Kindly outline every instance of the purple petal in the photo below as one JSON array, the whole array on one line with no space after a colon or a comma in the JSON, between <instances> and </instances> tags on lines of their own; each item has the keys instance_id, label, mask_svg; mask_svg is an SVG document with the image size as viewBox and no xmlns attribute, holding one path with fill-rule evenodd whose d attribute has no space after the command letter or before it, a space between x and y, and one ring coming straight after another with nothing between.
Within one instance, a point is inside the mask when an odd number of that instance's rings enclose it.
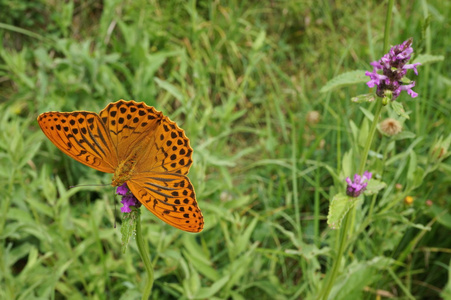
<instances>
[{"instance_id":1,"label":"purple petal","mask_svg":"<svg viewBox=\"0 0 451 300\"><path fill-rule=\"evenodd\" d=\"M350 178L348 177L347 176L346 181L349 185L352 185L352 182Z\"/></svg>"},{"instance_id":2,"label":"purple petal","mask_svg":"<svg viewBox=\"0 0 451 300\"><path fill-rule=\"evenodd\" d=\"M371 173L367 171L365 171L363 177L364 175L365 180L370 180L372 177L372 173Z\"/></svg>"},{"instance_id":3,"label":"purple petal","mask_svg":"<svg viewBox=\"0 0 451 300\"><path fill-rule=\"evenodd\" d=\"M376 70L377 69L383 69L383 68L382 64L377 61L373 61L375 62L371 62L370 65L372 65L375 69L372 71L375 72Z\"/></svg>"},{"instance_id":4,"label":"purple petal","mask_svg":"<svg viewBox=\"0 0 451 300\"><path fill-rule=\"evenodd\" d=\"M117 187L116 194L124 196L125 195L126 195L129 190L126 183L122 184L122 185Z\"/></svg>"},{"instance_id":5,"label":"purple petal","mask_svg":"<svg viewBox=\"0 0 451 300\"><path fill-rule=\"evenodd\" d=\"M416 98L418 95L419 94L410 89L408 89L407 92L412 98Z\"/></svg>"},{"instance_id":6,"label":"purple petal","mask_svg":"<svg viewBox=\"0 0 451 300\"><path fill-rule=\"evenodd\" d=\"M355 174L353 183L348 176L346 179L347 184L348 183L346 190L347 195L351 197L358 197L366 188L368 184L368 181L371 179L372 175L369 171L365 171L362 177L358 174Z\"/></svg>"},{"instance_id":7,"label":"purple petal","mask_svg":"<svg viewBox=\"0 0 451 300\"><path fill-rule=\"evenodd\" d=\"M130 213L131 211L131 210L129 206L125 206L125 205L120 208L120 209L122 213Z\"/></svg>"},{"instance_id":8,"label":"purple petal","mask_svg":"<svg viewBox=\"0 0 451 300\"><path fill-rule=\"evenodd\" d=\"M416 67L419 65L421 65L421 63L416 63L412 64L407 64L402 68L405 69L413 69L415 74L418 75L418 71Z\"/></svg>"}]
</instances>

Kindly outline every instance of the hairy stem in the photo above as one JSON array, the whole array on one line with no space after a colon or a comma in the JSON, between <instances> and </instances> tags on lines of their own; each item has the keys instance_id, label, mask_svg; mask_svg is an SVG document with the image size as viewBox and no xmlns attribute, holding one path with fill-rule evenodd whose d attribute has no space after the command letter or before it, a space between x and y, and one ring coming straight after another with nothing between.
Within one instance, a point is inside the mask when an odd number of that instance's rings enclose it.
<instances>
[{"instance_id":1,"label":"hairy stem","mask_svg":"<svg viewBox=\"0 0 451 300\"><path fill-rule=\"evenodd\" d=\"M145 300L149 299L152 290L154 279L154 272L146 246L144 242L142 234L141 224L140 209L139 214L136 222L136 238L137 246L145 266L147 275L147 281L144 288L142 295L142 299Z\"/></svg>"}]
</instances>

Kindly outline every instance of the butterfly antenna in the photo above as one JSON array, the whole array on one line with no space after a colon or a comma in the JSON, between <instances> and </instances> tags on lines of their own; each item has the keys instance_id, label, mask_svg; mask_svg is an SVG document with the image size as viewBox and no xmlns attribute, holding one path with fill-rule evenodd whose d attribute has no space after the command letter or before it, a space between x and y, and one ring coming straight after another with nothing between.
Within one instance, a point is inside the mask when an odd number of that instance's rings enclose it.
<instances>
[{"instance_id":1,"label":"butterfly antenna","mask_svg":"<svg viewBox=\"0 0 451 300\"><path fill-rule=\"evenodd\" d=\"M70 190L71 188L82 187L95 187L100 186L102 187L110 185L108 184L99 184L95 185L91 184L87 184L85 185L81 185L69 186Z\"/></svg>"}]
</instances>

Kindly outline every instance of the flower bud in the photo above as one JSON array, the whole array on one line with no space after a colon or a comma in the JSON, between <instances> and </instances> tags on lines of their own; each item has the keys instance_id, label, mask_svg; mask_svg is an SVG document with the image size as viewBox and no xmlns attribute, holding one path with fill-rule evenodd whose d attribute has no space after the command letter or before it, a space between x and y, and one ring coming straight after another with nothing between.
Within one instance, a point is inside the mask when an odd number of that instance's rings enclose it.
<instances>
[{"instance_id":1,"label":"flower bud","mask_svg":"<svg viewBox=\"0 0 451 300\"><path fill-rule=\"evenodd\" d=\"M397 120L392 118L388 118L384 120L378 125L380 125L380 129L382 133L388 136L393 136L398 134L402 131L402 127L401 123Z\"/></svg>"},{"instance_id":2,"label":"flower bud","mask_svg":"<svg viewBox=\"0 0 451 300\"><path fill-rule=\"evenodd\" d=\"M310 111L307 113L306 120L309 125L313 125L317 124L320 120L320 113L317 111Z\"/></svg>"},{"instance_id":3,"label":"flower bud","mask_svg":"<svg viewBox=\"0 0 451 300\"><path fill-rule=\"evenodd\" d=\"M442 160L447 157L449 156L448 150L450 146L451 140L451 135L445 139L441 136L439 139L434 145L429 152L430 157L434 160Z\"/></svg>"},{"instance_id":4,"label":"flower bud","mask_svg":"<svg viewBox=\"0 0 451 300\"><path fill-rule=\"evenodd\" d=\"M404 199L404 203L407 205L412 205L414 200L415 199L411 196L406 196Z\"/></svg>"}]
</instances>

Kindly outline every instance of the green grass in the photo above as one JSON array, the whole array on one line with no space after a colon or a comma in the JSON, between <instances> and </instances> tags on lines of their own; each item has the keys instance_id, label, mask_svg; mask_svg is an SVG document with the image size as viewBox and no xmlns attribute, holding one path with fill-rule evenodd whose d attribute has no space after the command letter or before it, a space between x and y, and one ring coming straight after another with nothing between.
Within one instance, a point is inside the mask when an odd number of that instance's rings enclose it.
<instances>
[{"instance_id":1,"label":"green grass","mask_svg":"<svg viewBox=\"0 0 451 300\"><path fill-rule=\"evenodd\" d=\"M374 104L354 104L350 98L369 91L365 83L339 87L321 94L322 86L339 74L355 70L371 70L369 63L382 55L386 3L363 4L359 1L125 1L1 1L0 11L0 299L140 299L146 274L134 240L123 255L119 228L114 228L117 202L109 174L100 173L69 158L48 141L35 120L41 112L85 110L98 112L109 103L123 98L144 101L162 111L184 129L194 149L193 164L189 174L205 219L204 232L193 236L161 222L149 212L142 210L143 233L156 271L152 299L316 299L337 249L336 232L325 223L333 194L344 191L347 171L356 171L369 122L360 108L373 112ZM448 137L451 131L450 3L446 1L397 1L390 30L390 44L397 44L413 36L415 54L444 55L444 60L421 65L419 77L409 74L417 83L418 98L399 97L411 119L404 121L402 137L388 138L377 131L367 167L388 185L376 197L367 197L357 211L353 232L343 260L345 264L332 291L335 299L375 299L376 294L402 299L451 298L451 236L451 164L447 154L437 159L437 142ZM399 117L389 108L383 109L382 117ZM104 182L107 187L67 187ZM403 203L407 194L414 197L413 206ZM311 110L320 113L318 122L309 118ZM367 218L372 202L375 206L371 218Z\"/></svg>"}]
</instances>

